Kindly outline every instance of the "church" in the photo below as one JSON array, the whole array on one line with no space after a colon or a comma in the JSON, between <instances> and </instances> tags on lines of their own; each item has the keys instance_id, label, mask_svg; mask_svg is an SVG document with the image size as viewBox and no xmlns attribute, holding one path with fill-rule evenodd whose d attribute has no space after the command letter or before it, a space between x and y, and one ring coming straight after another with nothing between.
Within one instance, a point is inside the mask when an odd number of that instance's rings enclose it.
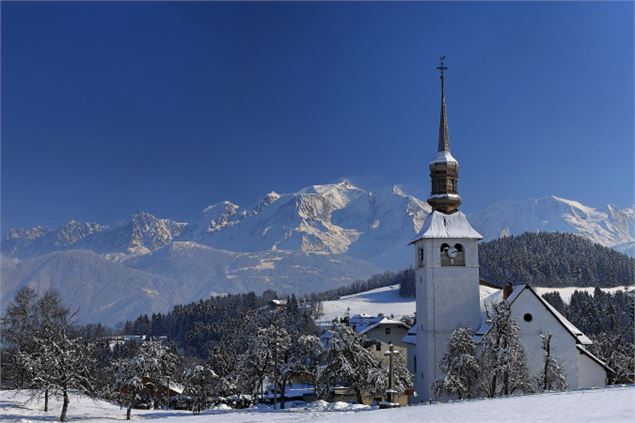
<instances>
[{"instance_id":1,"label":"church","mask_svg":"<svg viewBox=\"0 0 635 423\"><path fill-rule=\"evenodd\" d=\"M484 283L479 277L478 241L483 237L470 224L465 214L460 211L461 199L458 193L459 162L451 154L446 108L445 85L445 68L442 56L439 68L441 83L441 107L437 154L429 165L431 181L431 194L427 201L432 209L415 239L410 243L414 245L415 259L414 263L416 282L416 323L402 340L408 345L408 366L414 376L418 402L433 399L432 385L440 376L440 362L446 351L450 335L459 326L471 328L477 348L489 329L485 313L492 303L505 300L510 303L513 317L522 330L521 341L527 357L527 365L531 376L537 375L543 366L544 354L539 333L552 332L552 355L558 360L566 378L569 389L600 386L605 385L607 373L611 371L603 362L589 352L588 347L592 342L533 289L528 285L507 286L502 289L489 287L489 295L481 295Z\"/></svg>"}]
</instances>

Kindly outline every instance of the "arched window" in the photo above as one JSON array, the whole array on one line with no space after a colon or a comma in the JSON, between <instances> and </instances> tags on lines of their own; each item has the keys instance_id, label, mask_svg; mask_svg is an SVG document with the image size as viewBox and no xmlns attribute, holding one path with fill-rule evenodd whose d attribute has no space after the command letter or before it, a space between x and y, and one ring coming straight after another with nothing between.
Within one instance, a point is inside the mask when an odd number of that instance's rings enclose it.
<instances>
[{"instance_id":1,"label":"arched window","mask_svg":"<svg viewBox=\"0 0 635 423\"><path fill-rule=\"evenodd\" d=\"M465 266L465 254L463 246L459 243L455 244L451 246L445 243L440 246L441 264L443 266Z\"/></svg>"}]
</instances>

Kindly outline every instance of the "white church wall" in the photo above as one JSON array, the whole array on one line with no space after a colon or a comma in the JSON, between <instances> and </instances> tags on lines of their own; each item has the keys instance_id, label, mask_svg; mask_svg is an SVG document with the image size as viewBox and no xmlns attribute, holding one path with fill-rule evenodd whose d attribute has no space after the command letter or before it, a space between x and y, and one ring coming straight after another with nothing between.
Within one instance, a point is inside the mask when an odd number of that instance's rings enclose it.
<instances>
[{"instance_id":1,"label":"white church wall","mask_svg":"<svg viewBox=\"0 0 635 423\"><path fill-rule=\"evenodd\" d=\"M606 372L603 367L586 355L579 351L578 353L579 387L600 387L606 385Z\"/></svg>"},{"instance_id":2,"label":"white church wall","mask_svg":"<svg viewBox=\"0 0 635 423\"><path fill-rule=\"evenodd\" d=\"M539 335L540 332L552 332L551 349L552 356L557 359L566 378L569 389L574 389L591 386L584 383L580 376L579 354L575 339L535 296L531 291L525 289L512 304L512 316L521 328L522 334L521 341L524 347L529 371L531 376L536 376L541 372L544 364L544 351L542 347L542 341ZM531 321L525 321L525 315L531 315Z\"/></svg>"}]
</instances>

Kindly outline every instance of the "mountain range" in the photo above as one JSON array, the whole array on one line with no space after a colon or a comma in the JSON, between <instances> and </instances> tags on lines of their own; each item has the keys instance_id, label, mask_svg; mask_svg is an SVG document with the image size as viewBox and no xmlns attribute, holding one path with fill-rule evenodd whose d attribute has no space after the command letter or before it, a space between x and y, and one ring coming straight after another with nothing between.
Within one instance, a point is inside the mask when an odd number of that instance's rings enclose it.
<instances>
[{"instance_id":1,"label":"mountain range","mask_svg":"<svg viewBox=\"0 0 635 423\"><path fill-rule=\"evenodd\" d=\"M109 225L71 220L55 230L42 227L10 230L1 243L2 307L8 302L19 288L29 284L41 291L50 287L58 289L66 300L78 309L78 322L100 322L112 325L142 313L165 312L174 304L194 301L211 295L272 289L282 294L322 291L347 284L385 270L399 270L411 265L412 254L407 244L420 229L430 208L426 202L405 193L396 186L373 192L355 186L346 180L336 184L314 185L291 194L268 193L253 207L245 208L227 201L208 206L190 222L180 222L139 211L128 219ZM495 204L469 217L472 224L488 239L531 231L554 231L574 233L626 253L635 253L635 212L633 208L619 209L609 205L604 212L573 201L552 196L524 201L506 201Z\"/></svg>"}]
</instances>

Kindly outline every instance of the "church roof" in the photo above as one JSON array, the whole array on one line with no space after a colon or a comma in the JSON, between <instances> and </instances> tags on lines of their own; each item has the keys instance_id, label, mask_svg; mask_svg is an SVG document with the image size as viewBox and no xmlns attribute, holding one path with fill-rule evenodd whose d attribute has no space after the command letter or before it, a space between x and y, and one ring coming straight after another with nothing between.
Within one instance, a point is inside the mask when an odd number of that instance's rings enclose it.
<instances>
[{"instance_id":1,"label":"church roof","mask_svg":"<svg viewBox=\"0 0 635 423\"><path fill-rule=\"evenodd\" d=\"M441 239L446 238L459 239L463 238L472 239L481 239L484 237L472 227L464 214L459 211L451 214L447 214L437 211L433 211L427 216L419 233L411 242L411 244L421 239Z\"/></svg>"},{"instance_id":2,"label":"church roof","mask_svg":"<svg viewBox=\"0 0 635 423\"><path fill-rule=\"evenodd\" d=\"M458 161L454 158L450 152L451 151L438 151L436 156L434 160L430 162L430 164L439 163L454 163L458 164Z\"/></svg>"}]
</instances>

